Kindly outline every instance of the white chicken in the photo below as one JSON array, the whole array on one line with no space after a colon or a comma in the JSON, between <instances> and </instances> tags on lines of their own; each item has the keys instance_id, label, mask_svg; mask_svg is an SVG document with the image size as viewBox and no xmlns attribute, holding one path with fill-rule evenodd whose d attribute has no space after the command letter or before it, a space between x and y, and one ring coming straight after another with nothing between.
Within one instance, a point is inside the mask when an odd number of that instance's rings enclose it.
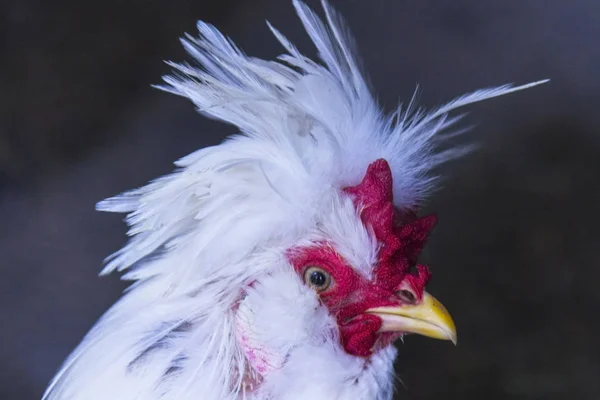
<instances>
[{"instance_id":1,"label":"white chicken","mask_svg":"<svg viewBox=\"0 0 600 400\"><path fill-rule=\"evenodd\" d=\"M431 273L416 261L436 220L433 216L417 218L417 210L434 184L431 168L464 152L457 148L437 154L436 145L458 118L447 116L452 109L542 83L484 89L461 97L427 114L410 105L389 116L382 114L356 64L350 39L339 16L323 1L326 25L300 1L293 1L298 14L317 49L323 65L306 58L276 30L269 26L287 52L274 62L248 57L211 25L199 22L200 38L187 37L182 43L200 67L173 63L175 72L161 89L189 98L202 114L237 126L241 132L218 146L202 149L176 162L178 170L145 186L99 203L98 210L128 214L130 242L111 257L102 274L125 270L124 279L135 281L122 297L97 323L64 364L44 394L46 400L192 400L392 399L394 389L395 340L405 334L414 333L456 342L456 330L447 310L424 289Z\"/></svg>"}]
</instances>

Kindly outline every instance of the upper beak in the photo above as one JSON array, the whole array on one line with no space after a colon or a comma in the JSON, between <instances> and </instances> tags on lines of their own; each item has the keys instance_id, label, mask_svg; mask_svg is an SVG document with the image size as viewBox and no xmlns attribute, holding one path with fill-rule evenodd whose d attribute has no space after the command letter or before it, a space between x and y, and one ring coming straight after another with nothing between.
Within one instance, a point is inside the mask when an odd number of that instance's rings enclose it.
<instances>
[{"instance_id":1,"label":"upper beak","mask_svg":"<svg viewBox=\"0 0 600 400\"><path fill-rule=\"evenodd\" d=\"M456 345L457 341L457 335L455 325L446 308L436 299L424 291L421 303L413 305L406 305L395 307L378 307L369 309L365 312L379 316L384 321L379 332L393 332L414 333L437 339L449 340Z\"/></svg>"}]
</instances>

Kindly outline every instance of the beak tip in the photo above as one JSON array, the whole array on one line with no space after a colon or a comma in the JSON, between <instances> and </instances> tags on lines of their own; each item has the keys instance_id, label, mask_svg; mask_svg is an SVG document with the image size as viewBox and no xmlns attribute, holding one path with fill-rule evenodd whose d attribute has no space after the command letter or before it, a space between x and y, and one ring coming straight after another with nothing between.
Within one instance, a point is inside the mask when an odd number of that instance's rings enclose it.
<instances>
[{"instance_id":1,"label":"beak tip","mask_svg":"<svg viewBox=\"0 0 600 400\"><path fill-rule=\"evenodd\" d=\"M459 345L458 344L457 332L455 327L453 323L452 324L449 330L448 328L446 331L447 336L446 339L450 341L455 346Z\"/></svg>"}]
</instances>

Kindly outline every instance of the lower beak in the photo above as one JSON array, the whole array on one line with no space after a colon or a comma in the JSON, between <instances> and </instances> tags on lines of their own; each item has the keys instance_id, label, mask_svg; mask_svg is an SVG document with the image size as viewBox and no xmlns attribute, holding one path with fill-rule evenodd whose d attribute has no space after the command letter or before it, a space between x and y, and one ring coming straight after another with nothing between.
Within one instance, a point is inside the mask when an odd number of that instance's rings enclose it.
<instances>
[{"instance_id":1,"label":"lower beak","mask_svg":"<svg viewBox=\"0 0 600 400\"><path fill-rule=\"evenodd\" d=\"M380 332L392 332L413 333L437 339L445 340L449 340L456 345L457 341L457 335L455 325L446 308L436 299L424 291L420 304L406 305L395 307L381 307L371 308L365 312L379 316L383 322Z\"/></svg>"}]
</instances>

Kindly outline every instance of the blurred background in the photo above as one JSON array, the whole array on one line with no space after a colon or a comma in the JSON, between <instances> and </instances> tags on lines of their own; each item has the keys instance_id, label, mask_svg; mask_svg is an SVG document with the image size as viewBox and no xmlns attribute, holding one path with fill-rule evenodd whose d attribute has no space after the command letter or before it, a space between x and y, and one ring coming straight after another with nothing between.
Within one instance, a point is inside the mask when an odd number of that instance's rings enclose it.
<instances>
[{"instance_id":1,"label":"blurred background","mask_svg":"<svg viewBox=\"0 0 600 400\"><path fill-rule=\"evenodd\" d=\"M480 143L480 150L440 170L447 177L424 211L436 211L441 220L423 256L434 272L430 290L450 308L459 329L459 346L410 336L400 347L398 399L600 399L600 229L600 112L600 3L596 0L453 0L331 0L347 19L357 41L365 66L382 106L391 111L399 99L407 101L420 83L420 104L432 107L475 88L552 78L550 84L469 107L466 123L476 126L463 140ZM3 0L0 6L0 220L3 228L0 237L0 400L38 399L59 365L103 311L118 298L124 286L117 277L97 278L103 258L124 244L125 228L120 216L94 212L94 202L172 171L172 161L201 147L217 143L235 129L198 116L189 102L150 88L168 69L161 60L187 60L177 39L185 32L195 34L195 20L208 20L233 38L250 55L271 59L282 51L263 23L267 18L311 57L314 53L288 0L129 0L79 1Z\"/></svg>"}]
</instances>

